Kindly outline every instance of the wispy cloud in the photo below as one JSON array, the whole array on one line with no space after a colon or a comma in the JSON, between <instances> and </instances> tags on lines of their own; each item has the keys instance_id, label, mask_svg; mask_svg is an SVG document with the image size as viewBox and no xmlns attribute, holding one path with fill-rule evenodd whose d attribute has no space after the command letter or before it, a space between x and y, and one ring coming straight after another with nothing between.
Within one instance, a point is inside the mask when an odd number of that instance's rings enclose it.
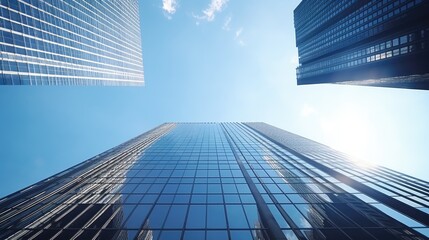
<instances>
[{"instance_id":1,"label":"wispy cloud","mask_svg":"<svg viewBox=\"0 0 429 240\"><path fill-rule=\"evenodd\" d=\"M171 19L171 16L176 12L177 6L177 0L163 0L163 4L162 9L163 9L165 14L166 14L167 18Z\"/></svg>"},{"instance_id":2,"label":"wispy cloud","mask_svg":"<svg viewBox=\"0 0 429 240\"><path fill-rule=\"evenodd\" d=\"M232 33L234 37L234 39L239 45L244 46L245 46L245 42L243 40L242 35L243 31L243 27L239 27L238 29L235 27L231 25L234 25L230 22L232 22L232 17L230 16L226 18L225 17L224 23L222 27L223 30L228 32L232 30L233 29L237 29L234 31L232 31Z\"/></svg>"},{"instance_id":3,"label":"wispy cloud","mask_svg":"<svg viewBox=\"0 0 429 240\"><path fill-rule=\"evenodd\" d=\"M235 33L235 38L239 38L241 35L243 31L243 28L242 27L238 29Z\"/></svg>"},{"instance_id":4,"label":"wispy cloud","mask_svg":"<svg viewBox=\"0 0 429 240\"><path fill-rule=\"evenodd\" d=\"M239 45L244 46L245 44L245 43L242 38L243 29L241 26L239 29L235 31L235 39Z\"/></svg>"},{"instance_id":5,"label":"wispy cloud","mask_svg":"<svg viewBox=\"0 0 429 240\"><path fill-rule=\"evenodd\" d=\"M231 27L230 26L232 18L230 15L229 17L227 17L223 25L222 29L226 31L230 31Z\"/></svg>"},{"instance_id":6,"label":"wispy cloud","mask_svg":"<svg viewBox=\"0 0 429 240\"><path fill-rule=\"evenodd\" d=\"M213 21L215 18L216 13L222 11L222 10L225 5L229 0L211 0L210 4L207 9L203 10L203 15L199 16L195 16L197 19L209 21Z\"/></svg>"}]
</instances>

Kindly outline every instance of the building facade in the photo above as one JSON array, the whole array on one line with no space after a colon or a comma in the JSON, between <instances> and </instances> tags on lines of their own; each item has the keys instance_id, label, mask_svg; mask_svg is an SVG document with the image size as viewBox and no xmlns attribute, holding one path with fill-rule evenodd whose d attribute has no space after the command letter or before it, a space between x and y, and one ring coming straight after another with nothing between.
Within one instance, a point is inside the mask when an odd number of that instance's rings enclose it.
<instances>
[{"instance_id":1,"label":"building facade","mask_svg":"<svg viewBox=\"0 0 429 240\"><path fill-rule=\"evenodd\" d=\"M429 0L328 0L324 1L308 0L303 0L294 12L296 35L296 42L299 54L299 66L297 70L297 76L298 84L338 83L346 84L419 89L429 89L429 19L426 15L429 11Z\"/></svg>"},{"instance_id":2,"label":"building facade","mask_svg":"<svg viewBox=\"0 0 429 240\"><path fill-rule=\"evenodd\" d=\"M323 145L263 123L167 123L69 169L8 196L0 199L0 239L152 239L156 240L193 239L300 239L366 239L429 239L429 183L382 167L360 167L345 155Z\"/></svg>"},{"instance_id":3,"label":"building facade","mask_svg":"<svg viewBox=\"0 0 429 240\"><path fill-rule=\"evenodd\" d=\"M77 0L73 1L43 0L0 0L0 85L115 85L130 86L143 85L144 81L143 74L139 4L137 0Z\"/></svg>"}]
</instances>

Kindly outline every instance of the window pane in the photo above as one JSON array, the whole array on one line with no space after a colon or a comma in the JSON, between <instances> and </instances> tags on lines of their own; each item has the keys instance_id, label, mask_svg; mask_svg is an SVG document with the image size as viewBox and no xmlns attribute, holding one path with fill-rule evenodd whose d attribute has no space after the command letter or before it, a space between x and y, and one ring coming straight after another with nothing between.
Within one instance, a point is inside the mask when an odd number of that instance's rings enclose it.
<instances>
[{"instance_id":1,"label":"window pane","mask_svg":"<svg viewBox=\"0 0 429 240\"><path fill-rule=\"evenodd\" d=\"M171 208L164 226L164 228L179 228L179 229L183 228L184 223L186 215L187 209L187 205L173 205Z\"/></svg>"},{"instance_id":2,"label":"window pane","mask_svg":"<svg viewBox=\"0 0 429 240\"><path fill-rule=\"evenodd\" d=\"M224 207L223 205L208 205L207 208L207 228L227 228L226 223Z\"/></svg>"},{"instance_id":3,"label":"window pane","mask_svg":"<svg viewBox=\"0 0 429 240\"><path fill-rule=\"evenodd\" d=\"M228 240L228 235L227 231L207 231L207 236L206 240Z\"/></svg>"},{"instance_id":4,"label":"window pane","mask_svg":"<svg viewBox=\"0 0 429 240\"><path fill-rule=\"evenodd\" d=\"M189 231L185 231L183 240L200 240L205 238L205 231L197 231L187 230Z\"/></svg>"},{"instance_id":5,"label":"window pane","mask_svg":"<svg viewBox=\"0 0 429 240\"><path fill-rule=\"evenodd\" d=\"M244 212L241 206L239 205L227 205L226 208L227 208L228 220L231 229L232 228L248 228L247 220L246 219Z\"/></svg>"},{"instance_id":6,"label":"window pane","mask_svg":"<svg viewBox=\"0 0 429 240\"><path fill-rule=\"evenodd\" d=\"M181 231L162 231L160 236L159 240L177 240L175 239L179 240L181 237Z\"/></svg>"},{"instance_id":7,"label":"window pane","mask_svg":"<svg viewBox=\"0 0 429 240\"><path fill-rule=\"evenodd\" d=\"M141 227L150 209L150 206L146 205L138 205L135 209L134 211L127 221L127 222L125 225L126 228L137 229Z\"/></svg>"},{"instance_id":8,"label":"window pane","mask_svg":"<svg viewBox=\"0 0 429 240\"><path fill-rule=\"evenodd\" d=\"M156 205L153 210L149 218L148 219L148 223L150 228L161 228L164 221L168 212L170 206L168 205Z\"/></svg>"},{"instance_id":9,"label":"window pane","mask_svg":"<svg viewBox=\"0 0 429 240\"><path fill-rule=\"evenodd\" d=\"M247 230L234 230L236 231L231 231L231 239L234 240L244 240L253 239L251 232Z\"/></svg>"},{"instance_id":10,"label":"window pane","mask_svg":"<svg viewBox=\"0 0 429 240\"><path fill-rule=\"evenodd\" d=\"M252 229L253 228L258 228L260 227L259 218L259 214L256 205L243 205L248 221L248 222Z\"/></svg>"},{"instance_id":11,"label":"window pane","mask_svg":"<svg viewBox=\"0 0 429 240\"><path fill-rule=\"evenodd\" d=\"M282 206L285 211L295 223L299 228L311 228L311 226L307 220L304 217L296 208L296 207L291 204L282 204Z\"/></svg>"},{"instance_id":12,"label":"window pane","mask_svg":"<svg viewBox=\"0 0 429 240\"><path fill-rule=\"evenodd\" d=\"M188 228L205 228L206 212L206 206L202 205L191 205L189 209L186 226Z\"/></svg>"}]
</instances>

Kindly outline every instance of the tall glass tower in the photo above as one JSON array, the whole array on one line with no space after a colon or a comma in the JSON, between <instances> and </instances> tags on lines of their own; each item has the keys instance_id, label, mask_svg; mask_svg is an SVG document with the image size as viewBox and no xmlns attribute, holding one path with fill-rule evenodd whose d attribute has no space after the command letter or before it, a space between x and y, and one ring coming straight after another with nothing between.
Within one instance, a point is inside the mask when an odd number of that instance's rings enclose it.
<instances>
[{"instance_id":1,"label":"tall glass tower","mask_svg":"<svg viewBox=\"0 0 429 240\"><path fill-rule=\"evenodd\" d=\"M429 239L429 183L382 167L360 167L343 154L323 145L263 123L167 123L69 169L6 197L0 200L0 239L152 239L156 240L193 239L297 239L301 240L308 239L384 239Z\"/></svg>"},{"instance_id":2,"label":"tall glass tower","mask_svg":"<svg viewBox=\"0 0 429 240\"><path fill-rule=\"evenodd\" d=\"M337 83L372 86L404 88L429 90L429 18L427 14L429 10L429 0L326 0L322 1L312 0L303 0L295 10L296 43L299 51L299 66L297 70L298 84Z\"/></svg>"},{"instance_id":3,"label":"tall glass tower","mask_svg":"<svg viewBox=\"0 0 429 240\"><path fill-rule=\"evenodd\" d=\"M76 0L70 1L48 0L0 0L0 85L128 85L144 85L143 71L140 22L138 0Z\"/></svg>"}]
</instances>

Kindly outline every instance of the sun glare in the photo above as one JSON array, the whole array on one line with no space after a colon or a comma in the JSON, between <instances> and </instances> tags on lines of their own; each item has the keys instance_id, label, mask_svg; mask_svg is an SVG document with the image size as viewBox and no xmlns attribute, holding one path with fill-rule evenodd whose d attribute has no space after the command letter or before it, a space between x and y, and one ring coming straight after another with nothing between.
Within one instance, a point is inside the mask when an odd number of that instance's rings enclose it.
<instances>
[{"instance_id":1,"label":"sun glare","mask_svg":"<svg viewBox=\"0 0 429 240\"><path fill-rule=\"evenodd\" d=\"M368 160L368 154L372 136L371 135L370 124L368 120L367 115L363 109L355 106L341 107L335 114L330 117L322 120L322 127L326 141L330 146L351 156L354 161L360 165L368 166L372 164Z\"/></svg>"}]
</instances>

